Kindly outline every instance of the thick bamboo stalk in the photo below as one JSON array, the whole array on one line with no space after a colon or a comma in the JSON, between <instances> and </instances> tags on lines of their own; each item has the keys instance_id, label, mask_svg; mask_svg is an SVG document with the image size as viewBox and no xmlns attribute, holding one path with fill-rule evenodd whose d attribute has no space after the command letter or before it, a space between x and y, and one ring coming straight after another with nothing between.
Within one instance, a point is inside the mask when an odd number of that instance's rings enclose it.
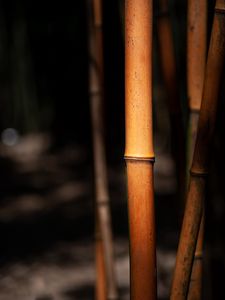
<instances>
[{"instance_id":1,"label":"thick bamboo stalk","mask_svg":"<svg viewBox=\"0 0 225 300\"><path fill-rule=\"evenodd\" d=\"M93 16L92 25L90 29L90 41L89 45L90 51L90 95L93 139L94 163L95 178L96 220L96 263L97 273L96 300L113 300L118 299L118 295L116 283L115 267L114 262L112 231L108 188L106 161L106 157L103 134L103 102L104 98L103 89L104 84L103 71L103 59L102 24L102 4L100 0L95 0L93 3Z\"/></svg>"},{"instance_id":2,"label":"thick bamboo stalk","mask_svg":"<svg viewBox=\"0 0 225 300\"><path fill-rule=\"evenodd\" d=\"M189 186L184 217L180 238L175 269L172 286L171 295L171 299L181 300L186 299L194 255L201 219L203 208L203 204L205 197L206 183L206 179L209 168L209 162L216 118L219 88L223 70L225 51L225 0L217 0L209 49L206 68L202 100L198 126L197 136L193 159L190 176Z\"/></svg>"},{"instance_id":3,"label":"thick bamboo stalk","mask_svg":"<svg viewBox=\"0 0 225 300\"><path fill-rule=\"evenodd\" d=\"M185 146L184 131L182 117L181 103L179 98L179 94L177 80L176 68L175 53L171 20L169 13L169 5L168 0L159 0L159 11L157 20L158 40L159 46L160 60L163 78L166 89L167 94L166 98L170 115L171 132L172 136L171 142L172 148L172 153L176 166L177 177L178 187L178 193L180 198L184 197L183 196L183 191L185 184ZM184 208L183 200L181 204L182 212Z\"/></svg>"},{"instance_id":4,"label":"thick bamboo stalk","mask_svg":"<svg viewBox=\"0 0 225 300\"><path fill-rule=\"evenodd\" d=\"M125 86L126 102L125 106L126 118L126 142L125 157L127 168L128 192L128 206L130 238L130 294L131 300L150 299L156 299L156 264L155 231L154 194L153 183L153 168L154 160L152 122L152 1L148 0L125 0Z\"/></svg>"},{"instance_id":5,"label":"thick bamboo stalk","mask_svg":"<svg viewBox=\"0 0 225 300\"><path fill-rule=\"evenodd\" d=\"M201 103L205 69L207 36L207 0L188 0L188 14L187 18L188 22L187 33L187 78L188 98L190 113L189 119L188 142L188 150L187 154L188 168L190 168L197 134L197 127ZM188 294L188 300L200 300L202 295L203 248L204 230L204 212L203 212L200 229L198 235L191 275Z\"/></svg>"}]
</instances>

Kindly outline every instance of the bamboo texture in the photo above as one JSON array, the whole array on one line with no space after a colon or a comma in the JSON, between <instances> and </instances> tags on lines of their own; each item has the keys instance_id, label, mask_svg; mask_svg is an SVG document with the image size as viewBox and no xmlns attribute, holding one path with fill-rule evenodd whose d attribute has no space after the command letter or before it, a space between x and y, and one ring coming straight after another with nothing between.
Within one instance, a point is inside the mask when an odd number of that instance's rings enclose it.
<instances>
[{"instance_id":1,"label":"bamboo texture","mask_svg":"<svg viewBox=\"0 0 225 300\"><path fill-rule=\"evenodd\" d=\"M183 191L185 184L185 147L184 130L183 126L181 105L179 95L177 80L176 68L175 53L171 20L169 12L169 0L159 0L159 11L157 21L158 40L161 66L164 83L166 88L167 96L166 98L170 115L171 132L172 136L171 141L172 149L172 153L176 166L178 189L179 198L181 199L180 208L184 209L183 196Z\"/></svg>"},{"instance_id":2,"label":"bamboo texture","mask_svg":"<svg viewBox=\"0 0 225 300\"><path fill-rule=\"evenodd\" d=\"M188 143L187 159L188 163L188 168L190 168L196 139L198 122L201 103L205 69L206 57L207 33L207 0L188 0L188 14L187 18L188 22L187 33L187 79L188 99L190 114L189 118ZM200 300L202 296L202 283L203 261L203 250L204 228L204 208L203 211L195 252L190 281L188 293L188 300Z\"/></svg>"},{"instance_id":3,"label":"bamboo texture","mask_svg":"<svg viewBox=\"0 0 225 300\"><path fill-rule=\"evenodd\" d=\"M126 135L125 158L127 167L129 227L130 235L130 299L135 300L146 299L144 300L156 299L156 264L155 231L154 194L153 181L153 170L154 158L152 124L152 1L146 0L125 0L125 89L126 99L125 104L126 122Z\"/></svg>"},{"instance_id":4,"label":"bamboo texture","mask_svg":"<svg viewBox=\"0 0 225 300\"><path fill-rule=\"evenodd\" d=\"M198 129L191 170L190 175L189 186L184 217L180 238L176 262L175 270L173 278L171 294L171 299L182 300L186 299L187 295L193 260L203 209L203 204L205 197L206 179L209 168L209 163L215 124L219 90L223 69L225 53L225 0L217 0L216 2L214 18L207 61L204 83L202 100L198 125Z\"/></svg>"},{"instance_id":5,"label":"bamboo texture","mask_svg":"<svg viewBox=\"0 0 225 300\"><path fill-rule=\"evenodd\" d=\"M106 158L103 133L103 106L104 94L103 51L102 20L102 4L101 0L95 0L91 3L93 10L92 12L93 18L89 27L89 35L90 39L89 43L90 55L90 97L93 138L94 164L95 182L96 227L96 268L97 274L96 291L95 295L97 300L114 300L118 298L114 260L110 208L107 177Z\"/></svg>"}]
</instances>

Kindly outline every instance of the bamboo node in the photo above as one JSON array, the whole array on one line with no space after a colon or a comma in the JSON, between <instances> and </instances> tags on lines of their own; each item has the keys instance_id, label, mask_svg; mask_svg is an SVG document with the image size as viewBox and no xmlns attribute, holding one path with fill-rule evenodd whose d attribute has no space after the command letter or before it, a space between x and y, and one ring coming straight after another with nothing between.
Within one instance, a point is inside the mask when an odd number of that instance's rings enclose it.
<instances>
[{"instance_id":1,"label":"bamboo node","mask_svg":"<svg viewBox=\"0 0 225 300\"><path fill-rule=\"evenodd\" d=\"M145 162L149 162L153 164L154 162L155 164L155 157L138 157L128 156L124 156L125 161L141 162L141 161Z\"/></svg>"},{"instance_id":2,"label":"bamboo node","mask_svg":"<svg viewBox=\"0 0 225 300\"><path fill-rule=\"evenodd\" d=\"M204 178L208 176L208 172L206 171L199 170L195 170L191 169L190 171L190 175L193 177L203 177Z\"/></svg>"},{"instance_id":3,"label":"bamboo node","mask_svg":"<svg viewBox=\"0 0 225 300\"><path fill-rule=\"evenodd\" d=\"M197 260L202 260L203 258L203 253L202 252L199 252L195 253L194 259Z\"/></svg>"},{"instance_id":4,"label":"bamboo node","mask_svg":"<svg viewBox=\"0 0 225 300\"><path fill-rule=\"evenodd\" d=\"M106 197L105 199L101 199L97 200L97 204L100 206L103 206L108 205L109 201Z\"/></svg>"},{"instance_id":5,"label":"bamboo node","mask_svg":"<svg viewBox=\"0 0 225 300\"><path fill-rule=\"evenodd\" d=\"M194 108L190 107L189 108L189 113L199 114L200 113L200 109L198 108L192 107Z\"/></svg>"},{"instance_id":6,"label":"bamboo node","mask_svg":"<svg viewBox=\"0 0 225 300\"><path fill-rule=\"evenodd\" d=\"M102 94L101 91L97 90L99 91L96 90L92 90L94 91L90 91L89 94L89 95L94 97L95 96L100 96Z\"/></svg>"},{"instance_id":7,"label":"bamboo node","mask_svg":"<svg viewBox=\"0 0 225 300\"><path fill-rule=\"evenodd\" d=\"M225 9L217 8L215 8L215 14L225 14Z\"/></svg>"}]
</instances>

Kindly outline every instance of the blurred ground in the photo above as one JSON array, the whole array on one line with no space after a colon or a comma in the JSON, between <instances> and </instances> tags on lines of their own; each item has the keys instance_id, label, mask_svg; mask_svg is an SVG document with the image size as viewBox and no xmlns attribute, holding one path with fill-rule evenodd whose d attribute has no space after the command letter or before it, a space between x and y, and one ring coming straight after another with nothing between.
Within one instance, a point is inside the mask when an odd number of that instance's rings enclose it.
<instances>
[{"instance_id":1,"label":"blurred ground","mask_svg":"<svg viewBox=\"0 0 225 300\"><path fill-rule=\"evenodd\" d=\"M29 135L20 139L15 146L0 145L0 162L1 166L0 191L1 195L0 208L0 230L1 236L0 259L0 300L73 300L77 299L81 300L94 299L94 284L95 280L93 230L94 226L93 211L93 188L92 165L88 163L86 150L80 146L67 146L55 151L50 151L51 140L47 135ZM170 158L161 152L156 146L157 157L155 168L155 183L156 195L158 255L158 287L159 299L167 299L175 256L177 236L174 196L175 187L174 168ZM122 159L120 165L109 166L110 195L112 200L113 226L115 239L115 245L116 267L121 300L129 299L129 269L125 171Z\"/></svg>"}]
</instances>

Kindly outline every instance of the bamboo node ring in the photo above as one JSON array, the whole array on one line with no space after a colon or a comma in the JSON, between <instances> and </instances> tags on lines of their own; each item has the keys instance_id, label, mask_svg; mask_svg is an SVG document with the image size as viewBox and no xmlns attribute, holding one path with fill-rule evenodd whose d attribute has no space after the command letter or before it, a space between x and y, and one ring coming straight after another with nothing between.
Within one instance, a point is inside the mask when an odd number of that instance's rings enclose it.
<instances>
[{"instance_id":1,"label":"bamboo node ring","mask_svg":"<svg viewBox=\"0 0 225 300\"><path fill-rule=\"evenodd\" d=\"M128 156L124 156L124 158L126 161L141 162L141 161L146 162L155 163L155 157L148 157L150 158L144 157L138 157Z\"/></svg>"},{"instance_id":2,"label":"bamboo node ring","mask_svg":"<svg viewBox=\"0 0 225 300\"><path fill-rule=\"evenodd\" d=\"M102 200L98 200L97 203L99 206L109 205L107 204L109 203L108 199L100 199Z\"/></svg>"},{"instance_id":3,"label":"bamboo node ring","mask_svg":"<svg viewBox=\"0 0 225 300\"><path fill-rule=\"evenodd\" d=\"M225 14L225 10L224 9L216 8L215 9L215 14Z\"/></svg>"},{"instance_id":4,"label":"bamboo node ring","mask_svg":"<svg viewBox=\"0 0 225 300\"><path fill-rule=\"evenodd\" d=\"M90 91L89 94L91 96L100 96L101 95L101 91L97 90L99 91L96 90L92 90L94 91Z\"/></svg>"},{"instance_id":5,"label":"bamboo node ring","mask_svg":"<svg viewBox=\"0 0 225 300\"><path fill-rule=\"evenodd\" d=\"M200 251L199 253L196 253L194 257L195 260L202 260L203 259L203 255Z\"/></svg>"},{"instance_id":6,"label":"bamboo node ring","mask_svg":"<svg viewBox=\"0 0 225 300\"><path fill-rule=\"evenodd\" d=\"M190 175L193 177L204 177L204 178L208 176L208 172L199 170L200 171L198 171L191 169L190 171Z\"/></svg>"},{"instance_id":7,"label":"bamboo node ring","mask_svg":"<svg viewBox=\"0 0 225 300\"><path fill-rule=\"evenodd\" d=\"M189 111L190 113L194 113L199 114L200 113L200 109L198 108L191 108L190 106Z\"/></svg>"}]
</instances>

